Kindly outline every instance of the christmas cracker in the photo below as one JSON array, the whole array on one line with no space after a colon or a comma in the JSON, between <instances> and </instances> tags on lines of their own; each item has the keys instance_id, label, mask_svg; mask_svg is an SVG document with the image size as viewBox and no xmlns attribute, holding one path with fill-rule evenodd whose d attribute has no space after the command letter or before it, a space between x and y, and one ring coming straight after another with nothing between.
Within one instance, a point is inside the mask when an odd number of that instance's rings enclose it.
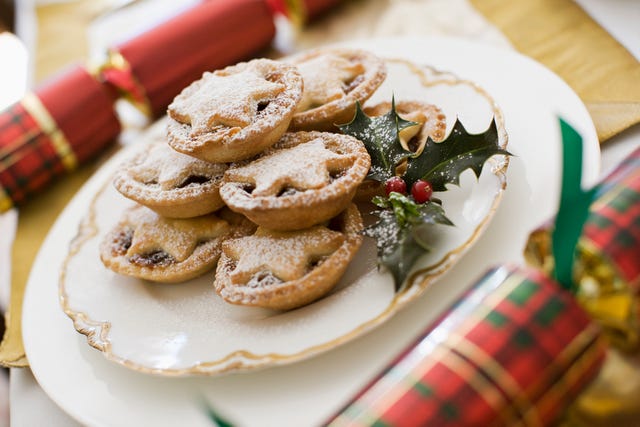
<instances>
[{"instance_id":1,"label":"christmas cracker","mask_svg":"<svg viewBox=\"0 0 640 427\"><path fill-rule=\"evenodd\" d=\"M572 295L547 276L536 270L502 266L488 272L395 360L327 424L331 426L416 426L420 425L453 426L551 425L559 420L574 399L595 376L604 360L605 346L599 328L579 306Z\"/></svg>"},{"instance_id":2,"label":"christmas cracker","mask_svg":"<svg viewBox=\"0 0 640 427\"><path fill-rule=\"evenodd\" d=\"M601 324L607 336L613 344L626 351L636 351L640 345L640 148L631 153L601 184L596 194L596 198L590 209L582 234L578 242L573 272L574 280L577 286L576 295L582 307ZM530 264L547 272L553 270L554 260L551 249L551 234L552 224L548 223L533 232L526 245L525 256Z\"/></svg>"}]
</instances>

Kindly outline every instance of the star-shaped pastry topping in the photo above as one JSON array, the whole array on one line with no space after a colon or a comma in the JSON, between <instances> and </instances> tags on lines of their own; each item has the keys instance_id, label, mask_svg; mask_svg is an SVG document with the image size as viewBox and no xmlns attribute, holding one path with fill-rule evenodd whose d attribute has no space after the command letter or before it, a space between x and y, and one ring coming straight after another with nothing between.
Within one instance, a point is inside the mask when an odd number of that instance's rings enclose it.
<instances>
[{"instance_id":1,"label":"star-shaped pastry topping","mask_svg":"<svg viewBox=\"0 0 640 427\"><path fill-rule=\"evenodd\" d=\"M225 164L216 164L203 161L190 156L179 153L169 147L167 144L162 143L160 144L155 144L144 156L141 162L130 169L130 173L137 181L148 184L151 183L157 183L162 190L169 190L178 188L191 177L195 176L213 179L217 177L221 177L227 167Z\"/></svg>"},{"instance_id":2,"label":"star-shaped pastry topping","mask_svg":"<svg viewBox=\"0 0 640 427\"><path fill-rule=\"evenodd\" d=\"M309 229L298 231L274 231L258 228L254 235L226 241L223 245L223 251L227 256L236 261L236 267L230 274L231 282L235 284L246 284L256 273L268 271L284 282L295 280L300 278L307 274L309 266L316 261L335 252L342 244L345 238L341 233L330 230L323 226L315 226Z\"/></svg>"},{"instance_id":3,"label":"star-shaped pastry topping","mask_svg":"<svg viewBox=\"0 0 640 427\"><path fill-rule=\"evenodd\" d=\"M251 124L257 113L258 103L262 101L272 100L286 88L283 84L272 82L256 71L250 68L246 68L239 72L230 74L216 73L205 73L200 81L193 84L176 97L168 109L169 115L176 120L185 123L191 124L192 130L192 136L209 132L217 126L236 127L245 127Z\"/></svg>"},{"instance_id":4,"label":"star-shaped pastry topping","mask_svg":"<svg viewBox=\"0 0 640 427\"><path fill-rule=\"evenodd\" d=\"M352 62L341 56L330 54L324 54L298 64L298 68L303 77L304 87L302 99L297 107L297 111L302 111L319 106L340 98L345 94L344 87L345 83L350 81L360 74L364 73L364 68L361 64Z\"/></svg>"},{"instance_id":5,"label":"star-shaped pastry topping","mask_svg":"<svg viewBox=\"0 0 640 427\"><path fill-rule=\"evenodd\" d=\"M148 254L158 250L163 251L170 255L178 262L184 261L192 254L199 243L223 236L229 232L229 224L213 215L186 219L175 219L165 218L146 208L137 207L127 212L125 223L134 228L132 243L127 252L127 257Z\"/></svg>"},{"instance_id":6,"label":"star-shaped pastry topping","mask_svg":"<svg viewBox=\"0 0 640 427\"><path fill-rule=\"evenodd\" d=\"M299 144L293 147L277 150L263 157L244 166L229 170L226 175L231 180L250 183L256 186L251 195L258 196L275 196L284 188L288 186L299 190L317 189L327 185L331 181L330 172L344 170L353 163L352 156L336 153L326 148L321 138L317 138L308 142Z\"/></svg>"}]
</instances>

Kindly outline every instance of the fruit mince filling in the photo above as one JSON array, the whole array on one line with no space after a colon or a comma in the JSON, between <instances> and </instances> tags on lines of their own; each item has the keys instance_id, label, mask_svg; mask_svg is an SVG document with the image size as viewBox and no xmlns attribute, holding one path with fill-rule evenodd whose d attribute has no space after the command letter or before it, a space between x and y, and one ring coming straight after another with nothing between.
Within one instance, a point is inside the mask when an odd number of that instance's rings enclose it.
<instances>
[{"instance_id":1,"label":"fruit mince filling","mask_svg":"<svg viewBox=\"0 0 640 427\"><path fill-rule=\"evenodd\" d=\"M129 229L120 231L113 237L111 249L113 256L121 256L125 255L129 248L131 247L133 235L133 229Z\"/></svg>"},{"instance_id":2,"label":"fruit mince filling","mask_svg":"<svg viewBox=\"0 0 640 427\"><path fill-rule=\"evenodd\" d=\"M339 179L344 176L345 176L347 171L343 169L337 169L335 170L331 170L329 171L329 175L331 182L332 182Z\"/></svg>"},{"instance_id":3,"label":"fruit mince filling","mask_svg":"<svg viewBox=\"0 0 640 427\"><path fill-rule=\"evenodd\" d=\"M199 185L204 184L210 181L211 180L209 177L197 175L190 175L187 179L178 186L179 189L187 187L191 185Z\"/></svg>"},{"instance_id":4,"label":"fruit mince filling","mask_svg":"<svg viewBox=\"0 0 640 427\"><path fill-rule=\"evenodd\" d=\"M249 287L255 288L259 287L270 286L281 283L283 283L283 281L274 275L269 271L262 271L254 274L248 282L247 285Z\"/></svg>"},{"instance_id":5,"label":"fruit mince filling","mask_svg":"<svg viewBox=\"0 0 640 427\"><path fill-rule=\"evenodd\" d=\"M364 79L364 75L363 74L359 74L354 78L350 80L343 83L343 87L342 88L345 94L347 94L353 90L359 85L361 84Z\"/></svg>"},{"instance_id":6,"label":"fruit mince filling","mask_svg":"<svg viewBox=\"0 0 640 427\"><path fill-rule=\"evenodd\" d=\"M134 254L129 258L129 262L130 262L141 267L163 267L172 264L176 262L175 258L169 254L161 250L157 250L146 254Z\"/></svg>"},{"instance_id":7,"label":"fruit mince filling","mask_svg":"<svg viewBox=\"0 0 640 427\"><path fill-rule=\"evenodd\" d=\"M285 186L278 192L277 197L280 197L293 195L299 192L300 190L290 186Z\"/></svg>"}]
</instances>

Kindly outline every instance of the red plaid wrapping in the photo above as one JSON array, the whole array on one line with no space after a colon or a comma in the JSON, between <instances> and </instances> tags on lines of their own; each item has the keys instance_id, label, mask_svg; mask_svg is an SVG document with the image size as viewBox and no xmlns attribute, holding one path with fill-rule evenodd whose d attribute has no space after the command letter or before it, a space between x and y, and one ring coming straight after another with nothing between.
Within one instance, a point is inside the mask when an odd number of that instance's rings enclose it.
<instances>
[{"instance_id":1,"label":"red plaid wrapping","mask_svg":"<svg viewBox=\"0 0 640 427\"><path fill-rule=\"evenodd\" d=\"M23 100L0 113L0 213L25 201L27 197L39 190L54 177L71 170L100 151L117 136L120 130L119 122L113 111L113 94L107 90L81 67L77 67L33 94L27 95Z\"/></svg>"},{"instance_id":2,"label":"red plaid wrapping","mask_svg":"<svg viewBox=\"0 0 640 427\"><path fill-rule=\"evenodd\" d=\"M586 223L580 245L605 257L616 269L620 277L638 293L640 289L640 148L638 148L617 167L603 182L595 202L590 209L589 217Z\"/></svg>"},{"instance_id":3,"label":"red plaid wrapping","mask_svg":"<svg viewBox=\"0 0 640 427\"><path fill-rule=\"evenodd\" d=\"M522 424L533 426L551 425L595 375L604 359L604 344L596 327L568 293L562 291L558 285L538 272L502 267L488 273L437 322L352 401L328 424L332 426L494 426Z\"/></svg>"},{"instance_id":4,"label":"red plaid wrapping","mask_svg":"<svg viewBox=\"0 0 640 427\"><path fill-rule=\"evenodd\" d=\"M107 64L103 78L122 92L126 93L135 87L134 93L129 93L133 99L148 99L148 109L155 117L164 114L168 105L182 89L201 76L203 72L217 69L247 58L270 43L276 33L271 12L265 0L247 0L219 1L210 0L201 3L160 25L113 49L121 58L119 65Z\"/></svg>"},{"instance_id":5,"label":"red plaid wrapping","mask_svg":"<svg viewBox=\"0 0 640 427\"><path fill-rule=\"evenodd\" d=\"M629 351L637 350L640 346L640 147L627 158L603 182L596 199L592 206L578 246L578 271L582 276L579 280L578 296L581 303L589 313L603 325L604 330L614 345Z\"/></svg>"}]
</instances>

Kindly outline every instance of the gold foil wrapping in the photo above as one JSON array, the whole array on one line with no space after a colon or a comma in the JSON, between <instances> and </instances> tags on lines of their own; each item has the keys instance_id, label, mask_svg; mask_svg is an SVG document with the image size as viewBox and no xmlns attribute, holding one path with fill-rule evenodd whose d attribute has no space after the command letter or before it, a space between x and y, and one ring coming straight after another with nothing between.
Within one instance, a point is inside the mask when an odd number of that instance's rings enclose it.
<instances>
[{"instance_id":1,"label":"gold foil wrapping","mask_svg":"<svg viewBox=\"0 0 640 427\"><path fill-rule=\"evenodd\" d=\"M565 415L562 427L576 427L580 426L599 427L635 427L640 425L640 359L635 355L625 354L611 347L608 351L605 362L598 375L585 391L576 399Z\"/></svg>"},{"instance_id":2,"label":"gold foil wrapping","mask_svg":"<svg viewBox=\"0 0 640 427\"><path fill-rule=\"evenodd\" d=\"M578 245L574 267L574 279L577 286L576 295L582 307L595 319L600 323L606 336L614 346L628 352L636 351L640 346L640 306L637 295L632 286L624 281L617 272L615 268L605 255L581 241ZM551 250L551 237L550 226L545 226L533 232L530 236L525 249L525 260L531 265L542 270L548 274L552 274L554 262Z\"/></svg>"}]
</instances>

